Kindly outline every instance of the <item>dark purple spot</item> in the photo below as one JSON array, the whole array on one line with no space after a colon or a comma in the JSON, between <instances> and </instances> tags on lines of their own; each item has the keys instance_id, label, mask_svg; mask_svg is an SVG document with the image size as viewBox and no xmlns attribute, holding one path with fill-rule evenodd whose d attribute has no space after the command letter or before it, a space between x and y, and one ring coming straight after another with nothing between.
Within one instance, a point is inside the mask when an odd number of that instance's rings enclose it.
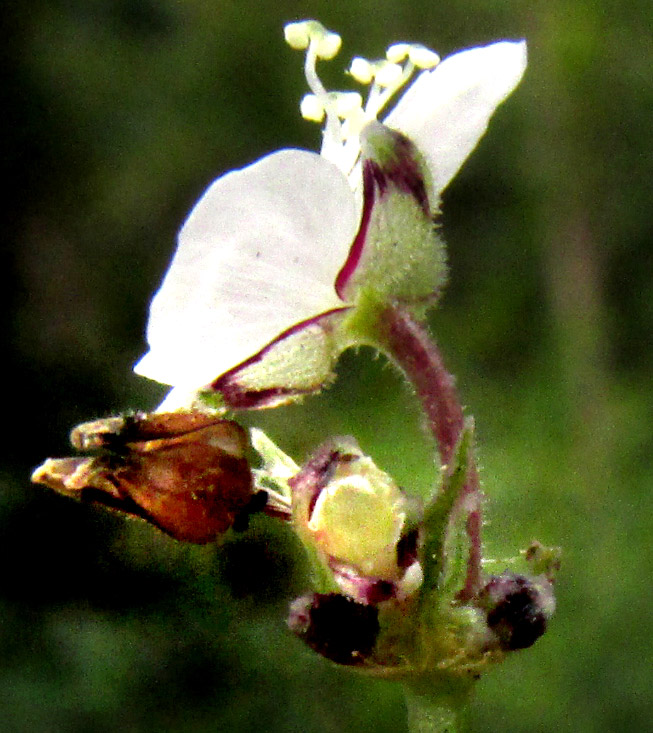
<instances>
[{"instance_id":1,"label":"dark purple spot","mask_svg":"<svg viewBox=\"0 0 653 733\"><path fill-rule=\"evenodd\" d=\"M487 619L488 625L499 639L501 647L507 650L516 650L530 647L547 629L547 615L543 606L542 591L527 577L510 573L506 573L492 578L481 593L481 600L485 606L489 608Z\"/></svg>"},{"instance_id":2,"label":"dark purple spot","mask_svg":"<svg viewBox=\"0 0 653 733\"><path fill-rule=\"evenodd\" d=\"M400 537L397 547L397 563L400 568L407 568L413 564L417 559L418 543L419 534L416 527Z\"/></svg>"},{"instance_id":3,"label":"dark purple spot","mask_svg":"<svg viewBox=\"0 0 653 733\"><path fill-rule=\"evenodd\" d=\"M377 609L373 606L360 604L344 595L336 594L315 594L299 598L291 604L288 622L290 629L301 638L316 652L337 663L347 665L361 664L373 651L380 628Z\"/></svg>"}]
</instances>

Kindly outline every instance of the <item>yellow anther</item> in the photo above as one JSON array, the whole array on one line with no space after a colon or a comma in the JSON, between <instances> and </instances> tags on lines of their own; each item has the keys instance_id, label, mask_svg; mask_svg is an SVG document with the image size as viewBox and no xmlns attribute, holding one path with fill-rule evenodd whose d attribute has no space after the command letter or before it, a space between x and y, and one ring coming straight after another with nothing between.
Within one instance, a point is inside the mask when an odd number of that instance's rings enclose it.
<instances>
[{"instance_id":1,"label":"yellow anther","mask_svg":"<svg viewBox=\"0 0 653 733\"><path fill-rule=\"evenodd\" d=\"M339 35L326 29L319 21L311 20L306 20L288 24L284 28L284 36L286 41L293 49L302 50L312 46L317 57L328 60L334 57L339 51L341 44L341 39Z\"/></svg>"},{"instance_id":2,"label":"yellow anther","mask_svg":"<svg viewBox=\"0 0 653 733\"><path fill-rule=\"evenodd\" d=\"M388 87L393 85L401 79L403 71L402 67L398 64L392 63L388 61L382 61L375 65L376 67L374 77L376 83L382 87Z\"/></svg>"},{"instance_id":3,"label":"yellow anther","mask_svg":"<svg viewBox=\"0 0 653 733\"><path fill-rule=\"evenodd\" d=\"M308 47L310 40L310 35L307 21L300 21L287 24L284 27L284 38L290 47L296 50L303 50Z\"/></svg>"},{"instance_id":4,"label":"yellow anther","mask_svg":"<svg viewBox=\"0 0 653 733\"><path fill-rule=\"evenodd\" d=\"M357 110L362 109L362 98L360 94L356 92L337 92L330 95L334 103L336 114L341 118L347 118Z\"/></svg>"},{"instance_id":5,"label":"yellow anther","mask_svg":"<svg viewBox=\"0 0 653 733\"><path fill-rule=\"evenodd\" d=\"M336 56L340 49L341 45L341 37L335 33L327 31L323 36L316 41L316 52L319 58L326 60L331 59Z\"/></svg>"},{"instance_id":6,"label":"yellow anther","mask_svg":"<svg viewBox=\"0 0 653 733\"><path fill-rule=\"evenodd\" d=\"M362 84L369 84L372 80L374 76L374 70L372 65L368 60L361 57L353 57L348 73L357 81Z\"/></svg>"},{"instance_id":7,"label":"yellow anther","mask_svg":"<svg viewBox=\"0 0 653 733\"><path fill-rule=\"evenodd\" d=\"M440 62L440 57L434 52L420 44L397 43L390 46L386 52L386 58L393 63L402 63L407 57L414 66L423 69L429 69L434 67Z\"/></svg>"},{"instance_id":8,"label":"yellow anther","mask_svg":"<svg viewBox=\"0 0 653 733\"><path fill-rule=\"evenodd\" d=\"M348 140L359 135L362 129L369 121L367 118L363 109L361 108L352 111L343 121L342 126L342 135L344 140Z\"/></svg>"},{"instance_id":9,"label":"yellow anther","mask_svg":"<svg viewBox=\"0 0 653 733\"><path fill-rule=\"evenodd\" d=\"M410 60L417 68L428 69L434 68L440 61L439 55L426 47L419 44L412 44L408 55Z\"/></svg>"},{"instance_id":10,"label":"yellow anther","mask_svg":"<svg viewBox=\"0 0 653 733\"><path fill-rule=\"evenodd\" d=\"M320 122L324 119L325 113L324 107L318 98L313 94L307 94L302 99L300 103L300 111L303 118L315 122Z\"/></svg>"},{"instance_id":11,"label":"yellow anther","mask_svg":"<svg viewBox=\"0 0 653 733\"><path fill-rule=\"evenodd\" d=\"M386 57L391 63L400 63L406 59L410 51L411 45L406 43L396 43L387 48Z\"/></svg>"}]
</instances>

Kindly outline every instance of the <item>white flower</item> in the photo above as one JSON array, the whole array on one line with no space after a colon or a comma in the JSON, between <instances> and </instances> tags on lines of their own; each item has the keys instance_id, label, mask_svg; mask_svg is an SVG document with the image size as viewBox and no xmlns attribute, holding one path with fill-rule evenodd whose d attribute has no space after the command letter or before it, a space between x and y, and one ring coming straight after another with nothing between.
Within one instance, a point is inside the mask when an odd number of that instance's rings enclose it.
<instances>
[{"instance_id":1,"label":"white flower","mask_svg":"<svg viewBox=\"0 0 653 733\"><path fill-rule=\"evenodd\" d=\"M306 71L315 98L305 105L314 118L322 104L327 118L321 154L291 148L277 151L240 170L230 172L214 181L193 209L180 232L176 254L151 307L147 334L150 350L134 367L137 373L176 388L165 409L181 406L189 394L209 387L238 387L241 393L265 393L268 405L288 394L312 391L327 379L337 354L349 344L339 343L334 323L355 301L340 299L334 286L355 239L361 218L359 131L377 114L415 66L410 54L432 66L437 57L423 48L399 44L388 49L390 59L407 59L399 77L387 67L397 65L395 60L380 62L370 71L359 58L350 73L372 80L372 90L365 110L350 97L325 93L314 71L320 48L309 38ZM505 41L451 55L433 69L422 71L383 123L406 136L416 145L428 167L430 203L435 211L440 195L484 133L492 113L518 83L526 67L526 43ZM374 68L389 81L374 81ZM335 54L331 33L328 53Z\"/></svg>"}]
</instances>

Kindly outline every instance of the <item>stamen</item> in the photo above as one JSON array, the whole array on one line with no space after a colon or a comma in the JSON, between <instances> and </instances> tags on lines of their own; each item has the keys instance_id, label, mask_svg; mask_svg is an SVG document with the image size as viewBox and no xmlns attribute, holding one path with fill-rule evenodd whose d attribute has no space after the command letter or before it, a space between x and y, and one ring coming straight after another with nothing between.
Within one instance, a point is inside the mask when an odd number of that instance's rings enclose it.
<instances>
[{"instance_id":1,"label":"stamen","mask_svg":"<svg viewBox=\"0 0 653 733\"><path fill-rule=\"evenodd\" d=\"M307 22L303 21L301 22L289 23L284 26L284 37L287 43L295 50L303 50L308 47L310 40L310 36Z\"/></svg>"},{"instance_id":2,"label":"stamen","mask_svg":"<svg viewBox=\"0 0 653 733\"><path fill-rule=\"evenodd\" d=\"M400 63L404 61L408 55L410 50L410 44L404 43L396 43L387 48L386 54L386 58L393 63Z\"/></svg>"},{"instance_id":3,"label":"stamen","mask_svg":"<svg viewBox=\"0 0 653 733\"><path fill-rule=\"evenodd\" d=\"M343 120L342 127L343 135L343 139L349 142L355 138L357 138L363 127L369 122L361 106L357 109L351 111Z\"/></svg>"},{"instance_id":4,"label":"stamen","mask_svg":"<svg viewBox=\"0 0 653 733\"><path fill-rule=\"evenodd\" d=\"M399 64L389 62L384 60L376 63L376 70L374 75L375 81L380 87L390 87L396 84L401 79L403 70Z\"/></svg>"},{"instance_id":5,"label":"stamen","mask_svg":"<svg viewBox=\"0 0 653 733\"><path fill-rule=\"evenodd\" d=\"M433 68L439 61L439 56L425 47L418 44L397 43L389 47L386 52L386 59L371 61L358 56L353 59L348 73L360 83L365 84L371 84L368 100L365 106L365 113L370 121L375 119L387 103L402 86L409 80L416 68Z\"/></svg>"},{"instance_id":6,"label":"stamen","mask_svg":"<svg viewBox=\"0 0 653 733\"><path fill-rule=\"evenodd\" d=\"M407 57L415 67L422 69L430 69L435 67L440 62L440 58L437 53L420 44L397 43L390 46L386 52L386 57L390 62L397 63L402 63Z\"/></svg>"},{"instance_id":7,"label":"stamen","mask_svg":"<svg viewBox=\"0 0 653 733\"><path fill-rule=\"evenodd\" d=\"M372 64L368 60L361 57L353 57L348 73L359 83L367 85L374 79L374 69Z\"/></svg>"},{"instance_id":8,"label":"stamen","mask_svg":"<svg viewBox=\"0 0 653 733\"><path fill-rule=\"evenodd\" d=\"M365 124L376 120L387 103L410 78L416 69L429 69L435 67L440 60L438 54L419 44L397 43L387 49L385 59L373 61L360 57L353 57L348 73L359 83L370 86L368 98L363 108L361 95L351 92L327 92L317 74L316 67L317 59L332 59L338 52L342 43L339 35L328 30L316 20L306 20L286 25L284 31L286 41L292 48L306 51L304 69L307 82L312 93L304 96L300 105L301 114L306 119L317 122L326 121L323 133L322 155L337 165L348 175L353 168L360 152L358 137Z\"/></svg>"},{"instance_id":9,"label":"stamen","mask_svg":"<svg viewBox=\"0 0 653 733\"><path fill-rule=\"evenodd\" d=\"M357 110L362 110L362 96L357 92L336 92L330 94L335 106L336 112L340 118L345 119L351 115L356 113Z\"/></svg>"},{"instance_id":10,"label":"stamen","mask_svg":"<svg viewBox=\"0 0 653 733\"><path fill-rule=\"evenodd\" d=\"M307 20L288 24L284 28L284 36L286 41L293 49L304 50L312 45L318 58L329 60L335 57L339 51L341 44L341 39L339 35L326 29L318 20Z\"/></svg>"},{"instance_id":11,"label":"stamen","mask_svg":"<svg viewBox=\"0 0 653 733\"><path fill-rule=\"evenodd\" d=\"M386 57L389 63L395 65L405 62L401 75L397 77L394 83L387 85L383 93L374 96L374 100L370 99L365 111L377 116L390 99L410 78L416 68L423 69L433 69L440 61L440 57L434 52L420 44L397 43L390 46L386 52Z\"/></svg>"},{"instance_id":12,"label":"stamen","mask_svg":"<svg viewBox=\"0 0 653 733\"><path fill-rule=\"evenodd\" d=\"M440 62L440 58L438 54L427 48L419 44L412 44L409 53L409 59L417 68L424 69L431 69L436 67Z\"/></svg>"},{"instance_id":13,"label":"stamen","mask_svg":"<svg viewBox=\"0 0 653 733\"><path fill-rule=\"evenodd\" d=\"M316 69L316 64L318 56L314 43L310 43L307 51L304 68L306 77L309 87L322 106L326 114L326 124L323 137L323 147L322 151L325 156L330 159L334 155L335 151L342 143L341 128L338 117L327 92L317 74Z\"/></svg>"},{"instance_id":14,"label":"stamen","mask_svg":"<svg viewBox=\"0 0 653 733\"><path fill-rule=\"evenodd\" d=\"M364 110L371 120L377 119L378 116L387 103L394 95L411 77L415 68L414 64L409 60L407 60L400 74L396 76L393 82L386 85L382 89L380 84L374 84Z\"/></svg>"},{"instance_id":15,"label":"stamen","mask_svg":"<svg viewBox=\"0 0 653 733\"><path fill-rule=\"evenodd\" d=\"M337 34L327 30L322 24L313 19L285 25L284 32L285 40L293 49L306 50L304 70L308 85L316 100L304 98L300 107L302 115L306 118L322 122L326 113L326 122L323 138L322 154L329 159L336 159L343 142L342 131L338 116L337 110L317 74L316 67L318 59L332 59L338 52L341 45L341 38Z\"/></svg>"}]
</instances>

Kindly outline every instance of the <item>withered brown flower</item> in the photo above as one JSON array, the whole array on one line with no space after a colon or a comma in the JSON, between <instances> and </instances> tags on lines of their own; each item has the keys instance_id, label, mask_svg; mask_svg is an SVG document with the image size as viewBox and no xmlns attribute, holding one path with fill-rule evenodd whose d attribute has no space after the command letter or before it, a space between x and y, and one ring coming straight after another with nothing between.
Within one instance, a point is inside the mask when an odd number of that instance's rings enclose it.
<instances>
[{"instance_id":1,"label":"withered brown flower","mask_svg":"<svg viewBox=\"0 0 653 733\"><path fill-rule=\"evenodd\" d=\"M246 431L235 422L197 412L159 413L112 417L79 425L71 433L72 446L83 452L97 451L97 455L46 460L32 475L32 482L43 484L64 495L110 508L147 521L178 540L201 544L213 541L236 523L244 523L249 513L265 506L266 494L255 492L247 455L248 440Z\"/></svg>"}]
</instances>

